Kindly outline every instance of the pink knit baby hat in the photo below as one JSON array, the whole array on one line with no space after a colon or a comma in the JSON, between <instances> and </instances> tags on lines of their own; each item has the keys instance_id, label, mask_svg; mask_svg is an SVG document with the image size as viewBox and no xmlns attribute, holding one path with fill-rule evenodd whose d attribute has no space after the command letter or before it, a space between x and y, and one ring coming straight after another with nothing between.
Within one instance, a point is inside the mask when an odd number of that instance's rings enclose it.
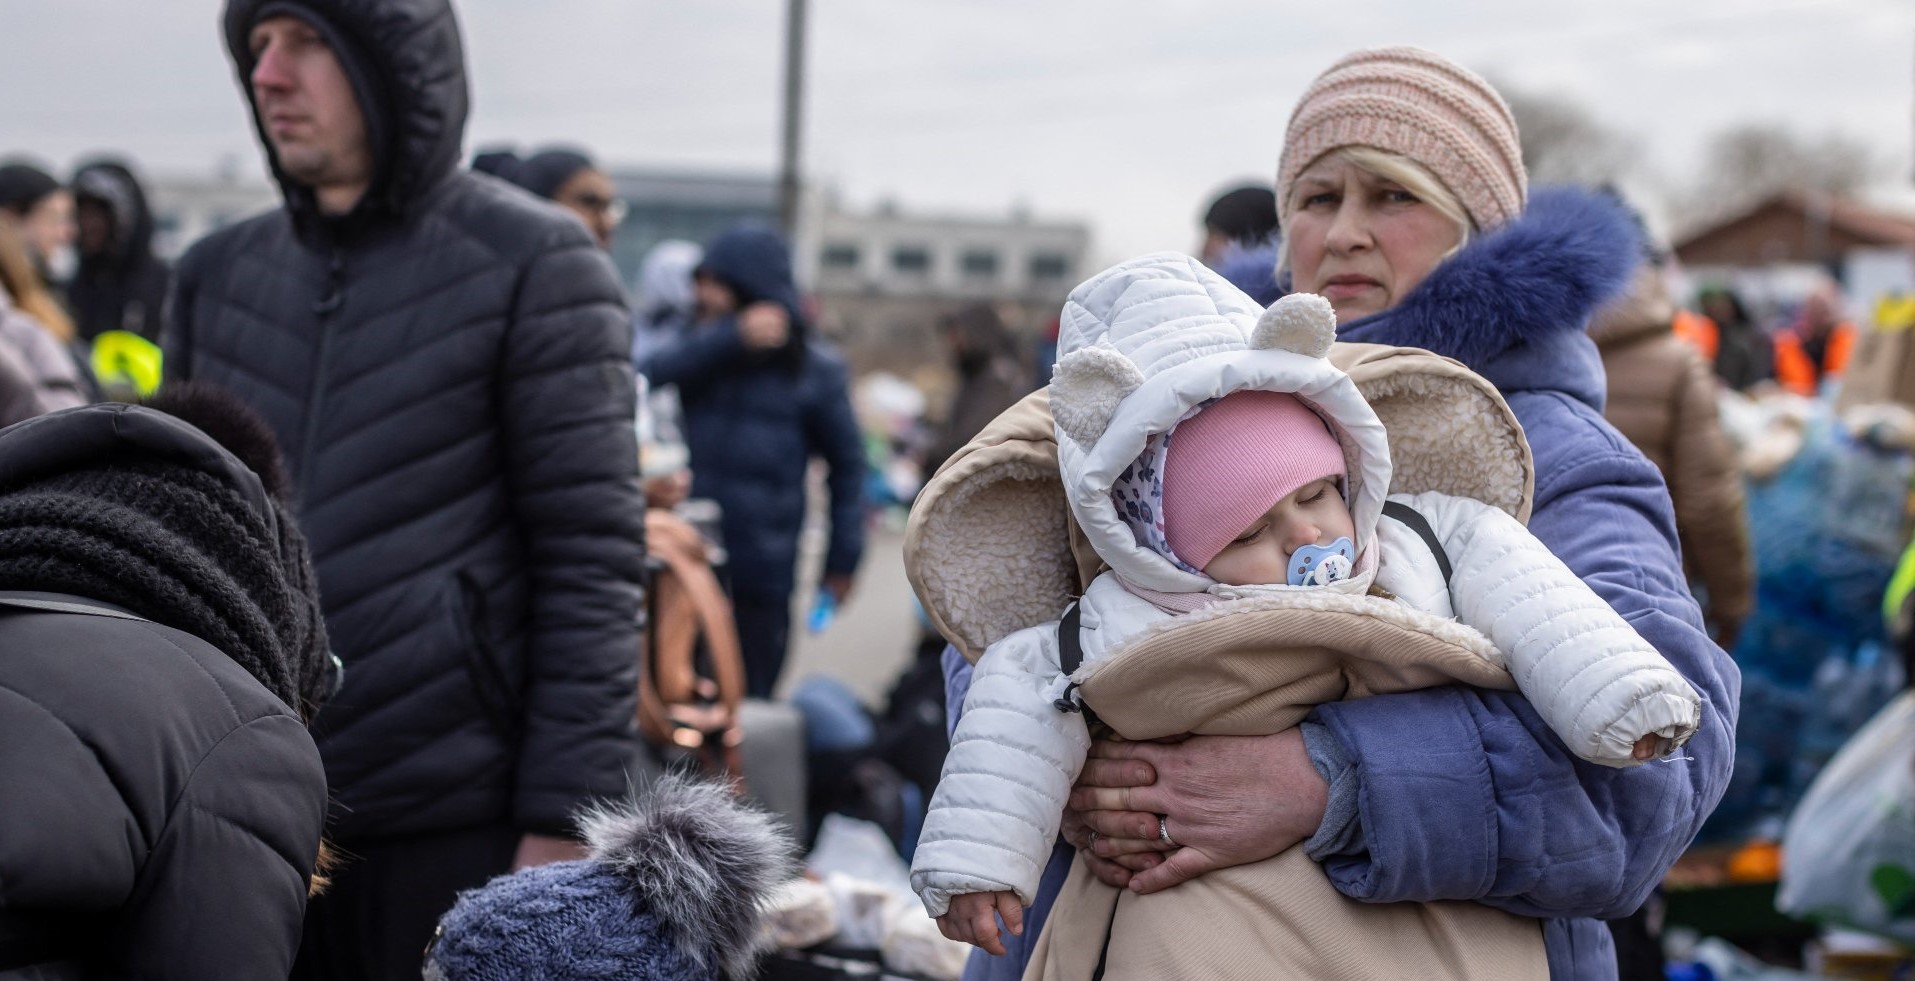
<instances>
[{"instance_id":1,"label":"pink knit baby hat","mask_svg":"<svg viewBox=\"0 0 1915 981\"><path fill-rule=\"evenodd\" d=\"M1347 474L1343 449L1322 418L1292 394L1241 390L1219 400L1174 427L1164 462L1163 510L1165 539L1180 559L1201 570L1256 519L1284 497L1312 480Z\"/></svg>"},{"instance_id":2,"label":"pink knit baby hat","mask_svg":"<svg viewBox=\"0 0 1915 981\"><path fill-rule=\"evenodd\" d=\"M1290 227L1293 185L1302 171L1324 154L1343 147L1364 146L1403 155L1424 166L1458 197L1478 230L1500 226L1523 212L1528 181L1514 119L1502 97L1483 78L1434 53L1410 46L1354 51L1320 75L1303 95L1289 120L1276 186L1281 225Z\"/></svg>"}]
</instances>

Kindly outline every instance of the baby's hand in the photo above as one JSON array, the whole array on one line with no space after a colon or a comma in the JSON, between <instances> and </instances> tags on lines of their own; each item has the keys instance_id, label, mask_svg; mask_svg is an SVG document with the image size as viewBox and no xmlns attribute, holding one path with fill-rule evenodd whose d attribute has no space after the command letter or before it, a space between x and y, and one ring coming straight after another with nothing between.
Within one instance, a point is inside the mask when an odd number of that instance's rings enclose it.
<instances>
[{"instance_id":1,"label":"baby's hand","mask_svg":"<svg viewBox=\"0 0 1915 981\"><path fill-rule=\"evenodd\" d=\"M1004 922L1013 935L1022 936L1023 907L1016 893L1008 891L961 894L953 898L946 913L937 920L940 930L947 938L972 944L996 956L1001 956L1006 953L994 914L1001 914Z\"/></svg>"},{"instance_id":2,"label":"baby's hand","mask_svg":"<svg viewBox=\"0 0 1915 981\"><path fill-rule=\"evenodd\" d=\"M1668 740L1654 733L1644 736L1635 743L1633 753L1634 759L1646 762L1659 756L1661 747Z\"/></svg>"}]
</instances>

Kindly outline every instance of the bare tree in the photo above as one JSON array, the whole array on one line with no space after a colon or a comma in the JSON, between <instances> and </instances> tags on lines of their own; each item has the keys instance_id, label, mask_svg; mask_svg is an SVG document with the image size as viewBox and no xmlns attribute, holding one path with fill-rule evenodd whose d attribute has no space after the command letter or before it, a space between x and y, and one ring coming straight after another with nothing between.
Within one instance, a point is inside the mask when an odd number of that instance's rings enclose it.
<instances>
[{"instance_id":1,"label":"bare tree","mask_svg":"<svg viewBox=\"0 0 1915 981\"><path fill-rule=\"evenodd\" d=\"M1807 189L1843 196L1857 193L1882 174L1883 162L1862 141L1837 133L1808 138L1784 125L1771 123L1744 123L1722 131L1711 138L1704 155L1702 169L1689 192L1673 203L1680 224L1691 225L1721 220L1745 210L1785 189Z\"/></svg>"},{"instance_id":2,"label":"bare tree","mask_svg":"<svg viewBox=\"0 0 1915 981\"><path fill-rule=\"evenodd\" d=\"M1565 96L1528 91L1501 81L1494 84L1509 106L1518 126L1521 152L1532 183L1610 184L1620 182L1628 173L1636 156L1631 139L1605 126L1580 103Z\"/></svg>"}]
</instances>

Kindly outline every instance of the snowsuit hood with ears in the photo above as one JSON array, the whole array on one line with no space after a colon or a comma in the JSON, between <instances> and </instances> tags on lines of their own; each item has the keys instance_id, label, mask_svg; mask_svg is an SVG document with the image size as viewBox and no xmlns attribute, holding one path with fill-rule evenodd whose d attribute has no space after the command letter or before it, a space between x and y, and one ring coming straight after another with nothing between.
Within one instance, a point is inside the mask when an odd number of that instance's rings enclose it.
<instances>
[{"instance_id":1,"label":"snowsuit hood with ears","mask_svg":"<svg viewBox=\"0 0 1915 981\"><path fill-rule=\"evenodd\" d=\"M1310 294L1292 294L1265 310L1196 259L1174 253L1159 253L1136 258L1100 273L1071 291L1060 321L1059 360L1052 384L1052 406L1057 428L1060 467L1071 511L1101 558L1130 583L1163 593L1203 592L1217 586L1209 577L1186 571L1137 541L1111 501L1112 484L1141 454L1149 437L1167 431L1198 405L1241 390L1292 393L1326 420L1344 449L1349 479L1347 492L1359 548L1357 575L1338 588L1360 592L1368 586L1375 568L1374 529L1391 482L1390 448L1383 426L1349 377L1325 360L1335 332L1335 316L1327 301Z\"/></svg>"},{"instance_id":2,"label":"snowsuit hood with ears","mask_svg":"<svg viewBox=\"0 0 1915 981\"><path fill-rule=\"evenodd\" d=\"M1134 459L1153 421L1175 422L1184 405L1239 387L1256 364L1282 360L1320 377L1326 393L1346 383L1368 406L1346 417L1374 414L1387 438L1385 475L1374 494L1434 491L1482 501L1526 521L1535 484L1529 447L1509 407L1488 381L1453 360L1412 349L1340 343L1329 349L1328 361L1309 355L1310 345L1275 343L1280 315L1266 315L1229 286L1190 271L1197 261L1180 256L1151 256L1100 275L1065 320L1072 370L1002 413L939 469L914 502L905 540L906 571L935 628L973 662L992 643L1020 629L1053 620L1115 556L1135 584L1162 592L1203 591L1212 585L1137 544L1108 497L1108 482ZM1147 322L1171 326L1173 319L1151 312L1146 302L1190 307L1188 339L1133 329ZM1125 316L1111 313L1126 291ZM1053 422L1054 395L1060 416L1067 424Z\"/></svg>"},{"instance_id":3,"label":"snowsuit hood with ears","mask_svg":"<svg viewBox=\"0 0 1915 981\"><path fill-rule=\"evenodd\" d=\"M290 179L281 168L253 98L250 77L256 65L248 40L253 27L263 20L280 15L296 17L312 26L326 40L350 81L366 124L374 165L373 182L344 224L355 227L387 221L402 222L415 203L456 169L470 103L461 35L450 0L228 0L223 17L223 34L241 90L253 112L257 132L289 210L302 228L316 224L319 215L313 190Z\"/></svg>"}]
</instances>

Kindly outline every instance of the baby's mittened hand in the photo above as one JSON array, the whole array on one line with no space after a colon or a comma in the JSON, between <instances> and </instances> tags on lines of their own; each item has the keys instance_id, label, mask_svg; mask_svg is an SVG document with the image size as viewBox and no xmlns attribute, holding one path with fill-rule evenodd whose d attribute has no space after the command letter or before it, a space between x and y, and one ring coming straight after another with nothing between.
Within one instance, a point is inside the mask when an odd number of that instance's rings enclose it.
<instances>
[{"instance_id":1,"label":"baby's mittened hand","mask_svg":"<svg viewBox=\"0 0 1915 981\"><path fill-rule=\"evenodd\" d=\"M938 918L939 929L947 938L972 944L995 956L1003 956L1006 952L996 920L999 913L1013 935L1022 936L1023 912L1021 902L1015 893L1010 891L962 894L953 898L946 913Z\"/></svg>"}]
</instances>

